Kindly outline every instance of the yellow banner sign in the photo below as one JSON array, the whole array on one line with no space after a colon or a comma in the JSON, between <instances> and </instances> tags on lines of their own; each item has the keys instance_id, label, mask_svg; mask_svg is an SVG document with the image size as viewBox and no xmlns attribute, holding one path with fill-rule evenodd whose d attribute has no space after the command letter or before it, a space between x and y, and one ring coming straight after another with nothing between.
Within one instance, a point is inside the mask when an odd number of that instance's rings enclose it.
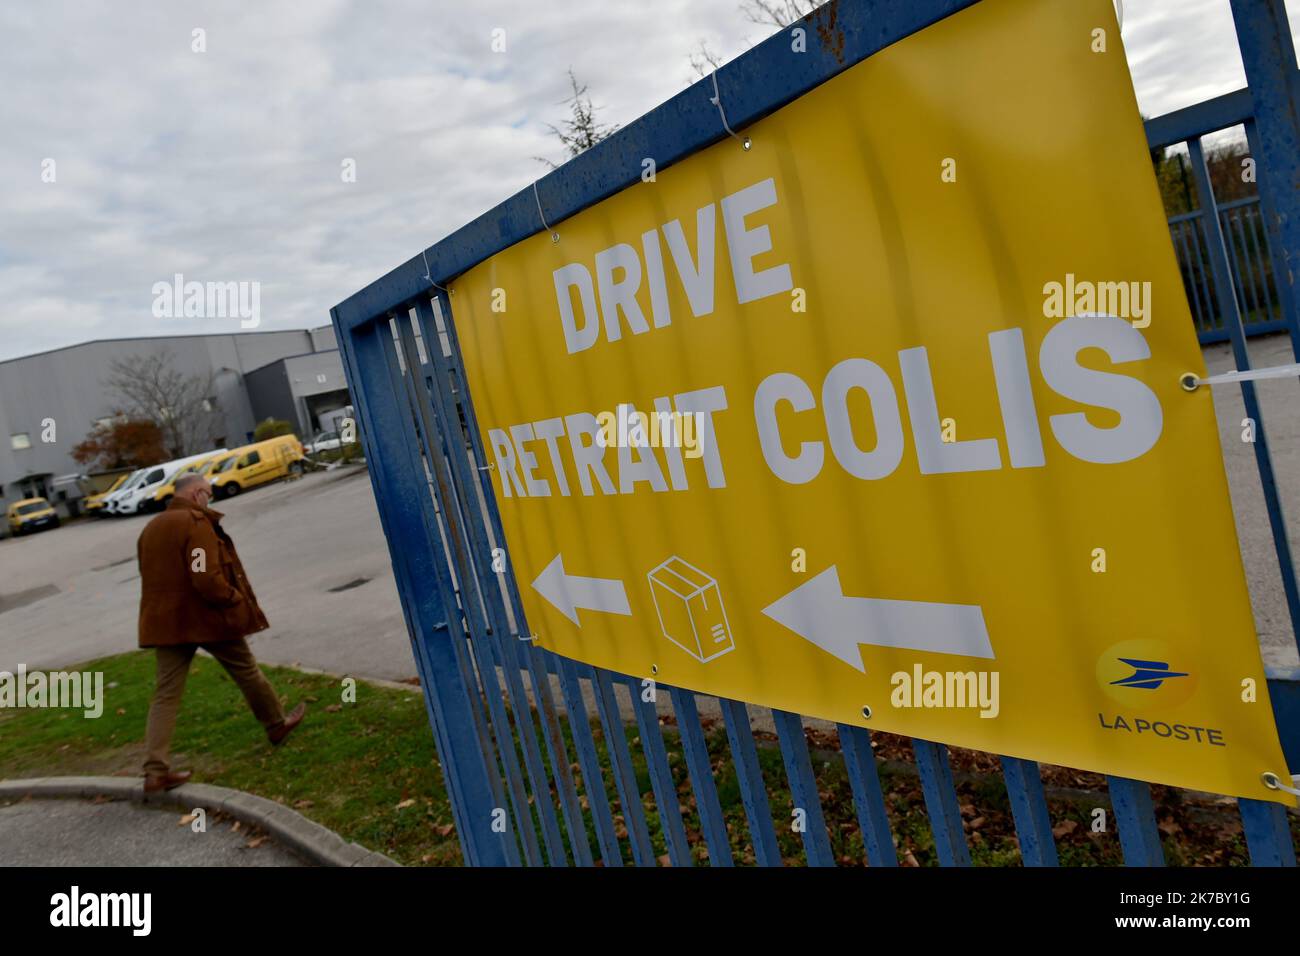
<instances>
[{"instance_id":1,"label":"yellow banner sign","mask_svg":"<svg viewBox=\"0 0 1300 956\"><path fill-rule=\"evenodd\" d=\"M1158 194L1110 0L986 0L862 62L748 129L751 150L730 137L666 170L644 157L642 181L559 225L503 251L454 282L451 302L506 532L507 557L539 644L570 658L673 685L870 728L1138 779L1287 802L1261 783L1262 772L1285 773L1249 606L1209 390L1183 391L1179 376L1204 369Z\"/></svg>"}]
</instances>

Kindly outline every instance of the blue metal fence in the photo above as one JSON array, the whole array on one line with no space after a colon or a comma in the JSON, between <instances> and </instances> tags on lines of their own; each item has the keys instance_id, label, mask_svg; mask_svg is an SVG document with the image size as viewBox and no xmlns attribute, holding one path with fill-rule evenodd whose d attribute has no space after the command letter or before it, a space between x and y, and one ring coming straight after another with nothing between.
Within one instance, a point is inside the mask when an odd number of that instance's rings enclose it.
<instances>
[{"instance_id":1,"label":"blue metal fence","mask_svg":"<svg viewBox=\"0 0 1300 956\"><path fill-rule=\"evenodd\" d=\"M636 181L641 155L663 156L662 167L721 138L711 87L699 83L528 189L339 304L332 314L361 425L372 480L465 860L480 865L689 865L705 857L713 866L737 863L734 844L759 866L782 865L778 829L796 820L806 863L834 866L838 836L828 832L814 764L799 714L772 712L785 780L766 778L746 703L732 700L708 702L722 722L748 833L729 833L700 713L702 695L560 658L534 645L513 574L493 571L492 558L504 537L457 340L453 303L441 287L470 266L538 231L537 201L558 221ZM1197 320L1231 340L1240 368L1248 367L1242 318L1265 300L1300 349L1296 311L1284 264L1300 253L1295 58L1281 0L1231 0L1251 88L1149 123L1152 147L1187 141L1204 209L1171 225L1175 246L1187 243L1184 274L1201 296ZM790 58L781 33L717 72L733 127L743 127L874 52L978 0L843 0L809 16L815 29L829 15L845 40L839 49ZM867 863L885 867L900 862L868 730L840 725L836 727ZM937 858L943 865L967 865L972 861L946 749L942 743L914 739L912 746ZM1244 121L1260 170L1260 200L1218 209L1209 191L1200 136ZM1057 851L1039 766L1031 761L1001 757L1001 766L1024 865L1056 865ZM1110 799L1127 863L1161 865L1163 856L1149 783L1110 778ZM1286 812L1279 804L1240 800L1241 821L1253 862L1294 866ZM1242 390L1259 427L1256 450L1294 620L1299 606L1258 405L1248 382ZM1251 292L1234 275L1262 277Z\"/></svg>"},{"instance_id":2,"label":"blue metal fence","mask_svg":"<svg viewBox=\"0 0 1300 956\"><path fill-rule=\"evenodd\" d=\"M1253 196L1222 204L1218 208L1220 227L1223 234L1239 313L1247 336L1284 331L1287 326L1272 267L1272 255L1259 197ZM1210 254L1203 224L1203 211L1197 210L1171 217L1169 221L1171 235L1200 342L1204 344L1229 341L1228 319L1219 307Z\"/></svg>"}]
</instances>

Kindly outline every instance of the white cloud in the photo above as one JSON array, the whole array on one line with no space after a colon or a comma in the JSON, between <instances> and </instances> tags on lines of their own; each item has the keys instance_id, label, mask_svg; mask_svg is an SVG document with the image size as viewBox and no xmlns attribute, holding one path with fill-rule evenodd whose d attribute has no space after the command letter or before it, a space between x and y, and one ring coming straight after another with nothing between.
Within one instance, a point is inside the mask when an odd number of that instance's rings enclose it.
<instances>
[{"instance_id":1,"label":"white cloud","mask_svg":"<svg viewBox=\"0 0 1300 956\"><path fill-rule=\"evenodd\" d=\"M737 0L572 0L562 4L491 0L470 5L399 0L271 0L256 4L46 0L0 7L0 130L0 359L103 336L167 334L177 325L151 317L152 284L180 272L192 280L261 281L263 329L323 325L335 303L545 173L534 155L561 156L545 125L563 118L569 66L590 88L605 121L625 125L683 88L692 77L687 57L701 39L729 59L765 35L739 12ZM1143 112L1154 115L1244 85L1226 0L1126 0L1125 40ZM48 156L57 161L57 185L40 182L40 162ZM207 53L191 52L191 30L206 29ZM506 30L507 53L491 52L492 29ZM357 183L340 181L343 159L357 161ZM1287 0L1294 22L1300 22L1300 0Z\"/></svg>"}]
</instances>

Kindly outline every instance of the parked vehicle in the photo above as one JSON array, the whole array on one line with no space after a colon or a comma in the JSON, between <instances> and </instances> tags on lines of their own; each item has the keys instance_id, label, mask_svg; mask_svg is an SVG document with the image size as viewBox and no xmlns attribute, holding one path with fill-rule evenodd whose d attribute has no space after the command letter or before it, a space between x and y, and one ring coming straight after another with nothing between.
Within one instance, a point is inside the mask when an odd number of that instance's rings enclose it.
<instances>
[{"instance_id":1,"label":"parked vehicle","mask_svg":"<svg viewBox=\"0 0 1300 956\"><path fill-rule=\"evenodd\" d=\"M14 536L31 533L39 529L59 527L60 522L58 514L44 497L34 497L11 503L7 510L7 522L10 533Z\"/></svg>"},{"instance_id":2,"label":"parked vehicle","mask_svg":"<svg viewBox=\"0 0 1300 956\"><path fill-rule=\"evenodd\" d=\"M120 497L127 493L139 484L149 472L150 468L142 468L130 474L125 482L115 491L104 496L102 513L115 514L116 503Z\"/></svg>"},{"instance_id":3,"label":"parked vehicle","mask_svg":"<svg viewBox=\"0 0 1300 956\"><path fill-rule=\"evenodd\" d=\"M104 509L107 497L119 490L134 473L122 473L113 483L110 487L101 492L88 496L84 499L83 506L87 513L92 514L98 513Z\"/></svg>"},{"instance_id":4,"label":"parked vehicle","mask_svg":"<svg viewBox=\"0 0 1300 956\"><path fill-rule=\"evenodd\" d=\"M178 470L154 491L151 501L146 503L145 510L155 511L165 509L174 495L176 482L186 474L197 474L207 478L220 463L237 452L225 449L221 449Z\"/></svg>"},{"instance_id":5,"label":"parked vehicle","mask_svg":"<svg viewBox=\"0 0 1300 956\"><path fill-rule=\"evenodd\" d=\"M127 487L113 496L106 507L114 515L128 515L150 510L148 506L153 500L154 493L164 484L173 479L181 469L195 462L212 456L215 452L210 451L178 459L145 469L145 475L133 486Z\"/></svg>"},{"instance_id":6,"label":"parked vehicle","mask_svg":"<svg viewBox=\"0 0 1300 956\"><path fill-rule=\"evenodd\" d=\"M303 450L305 455L312 455L324 450L338 450L342 444L339 432L335 431L326 431L318 434L311 442L304 445Z\"/></svg>"},{"instance_id":7,"label":"parked vehicle","mask_svg":"<svg viewBox=\"0 0 1300 956\"><path fill-rule=\"evenodd\" d=\"M246 446L219 464L211 477L214 498L219 499L234 496L247 489L303 471L303 446L294 434L279 436Z\"/></svg>"}]
</instances>

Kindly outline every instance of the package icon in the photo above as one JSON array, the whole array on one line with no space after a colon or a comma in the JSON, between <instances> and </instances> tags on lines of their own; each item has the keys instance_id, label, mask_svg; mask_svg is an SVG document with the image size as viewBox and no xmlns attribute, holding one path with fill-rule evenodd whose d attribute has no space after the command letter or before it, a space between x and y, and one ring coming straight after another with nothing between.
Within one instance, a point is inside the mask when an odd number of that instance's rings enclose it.
<instances>
[{"instance_id":1,"label":"package icon","mask_svg":"<svg viewBox=\"0 0 1300 956\"><path fill-rule=\"evenodd\" d=\"M700 662L705 663L734 649L734 643L716 580L674 555L648 573L649 584L664 636Z\"/></svg>"}]
</instances>

